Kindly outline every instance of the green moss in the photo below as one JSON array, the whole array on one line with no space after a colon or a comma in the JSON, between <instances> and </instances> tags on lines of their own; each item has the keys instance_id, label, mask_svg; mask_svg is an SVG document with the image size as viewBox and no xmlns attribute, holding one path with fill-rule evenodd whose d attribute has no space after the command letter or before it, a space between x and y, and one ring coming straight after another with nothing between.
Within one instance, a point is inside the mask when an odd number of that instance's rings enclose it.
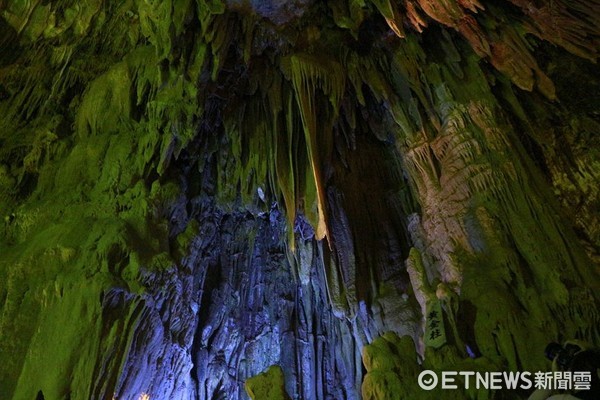
<instances>
[{"instance_id":1,"label":"green moss","mask_svg":"<svg viewBox=\"0 0 600 400\"><path fill-rule=\"evenodd\" d=\"M332 11L334 20L337 26L341 28L350 29L352 34L356 38L358 38L358 30L366 15L366 13L364 9L366 5L363 0L352 0L348 2L337 0L339 1L334 1L328 2L328 5Z\"/></svg>"},{"instance_id":2,"label":"green moss","mask_svg":"<svg viewBox=\"0 0 600 400\"><path fill-rule=\"evenodd\" d=\"M285 384L283 372L280 366L276 365L270 367L264 372L254 377L247 379L244 385L246 391L252 400L289 400L290 398L285 389Z\"/></svg>"},{"instance_id":3,"label":"green moss","mask_svg":"<svg viewBox=\"0 0 600 400\"><path fill-rule=\"evenodd\" d=\"M381 337L377 338L370 344L364 347L362 351L363 364L367 371L362 384L362 398L366 400L396 400L410 398L416 389L416 377L419 372L414 344L411 338L407 336L400 338L393 332L387 332Z\"/></svg>"}]
</instances>

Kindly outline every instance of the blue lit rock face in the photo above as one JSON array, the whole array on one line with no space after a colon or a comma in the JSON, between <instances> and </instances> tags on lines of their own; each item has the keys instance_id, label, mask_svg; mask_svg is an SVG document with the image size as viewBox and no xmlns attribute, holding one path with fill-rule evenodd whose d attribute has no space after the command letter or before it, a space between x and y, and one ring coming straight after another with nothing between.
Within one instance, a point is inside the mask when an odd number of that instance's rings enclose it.
<instances>
[{"instance_id":1,"label":"blue lit rock face","mask_svg":"<svg viewBox=\"0 0 600 400\"><path fill-rule=\"evenodd\" d=\"M113 290L104 295L102 321L104 330L116 330L118 336L113 344L101 343L102 356L95 368L98 379L93 384L91 392L92 398L105 398L113 395L117 398L138 398L144 393L151 394L151 398L187 399L195 389L189 373L192 366L190 354L190 347L194 329L195 312L193 290L193 278L187 274L172 270L158 276L147 276L145 281L149 290L149 294L142 296L134 296L122 290ZM112 368L119 368L123 373L116 382L111 375ZM111 385L116 383L113 390Z\"/></svg>"},{"instance_id":2,"label":"blue lit rock face","mask_svg":"<svg viewBox=\"0 0 600 400\"><path fill-rule=\"evenodd\" d=\"M257 0L227 0L226 2L229 8L235 10L250 11L255 13L262 17L271 21L277 25L282 25L294 19L299 18L307 11L313 0L269 0L265 1Z\"/></svg>"},{"instance_id":3,"label":"blue lit rock face","mask_svg":"<svg viewBox=\"0 0 600 400\"><path fill-rule=\"evenodd\" d=\"M256 216L245 212L228 214L208 206L198 217L200 230L211 234L199 237L192 242L192 252L187 261L193 266L194 280L197 284L199 310L191 353L194 366L191 373L199 398L248 398L243 387L246 379L259 374L274 364L281 366L286 373L285 385L288 392L303 398L357 398L356 382L360 380L360 362L352 340L351 325L344 321L333 317L324 287L323 266L319 261L318 248L311 239L297 243L303 258L304 276L300 276L294 266L290 266L281 238L285 233L285 222L276 210Z\"/></svg>"},{"instance_id":4,"label":"blue lit rock face","mask_svg":"<svg viewBox=\"0 0 600 400\"><path fill-rule=\"evenodd\" d=\"M290 260L284 240L286 226L282 215L274 208L264 213L224 212L209 198L182 199L172 205L170 212L174 217L172 229L177 230L193 221L199 233L191 238L182 267L157 274L148 274L143 280L149 292L143 296L136 296L124 290L113 290L103 295L102 323L106 331L118 329L120 338L112 346L105 346L103 359L97 367L98 379L92 391L94 398L103 398L110 383L109 371L123 363L114 392L117 398L134 398L142 393L152 394L152 398L247 399L244 383L249 378L257 375L278 364L285 372L285 388L294 398L313 399L359 399L363 372L361 354L362 345L387 329L406 330L406 326L383 325L381 312L385 307L378 303L372 308L358 307L354 318L350 320L332 308L327 291L322 244L315 241L310 227L300 215L296 225L298 236L296 257ZM390 321L399 321L399 315L391 315ZM194 206L186 211L185 200Z\"/></svg>"},{"instance_id":5,"label":"blue lit rock face","mask_svg":"<svg viewBox=\"0 0 600 400\"><path fill-rule=\"evenodd\" d=\"M298 244L302 265L301 270L290 264L280 237L285 233L285 222L276 210L256 216L246 212L226 213L204 200L194 212L200 234L192 238L182 266L157 273L146 273L141 280L145 288L144 294L136 294L124 288L115 288L100 293L101 308L97 323L102 335L93 372L95 379L90 388L90 397L99 399L108 397L136 399L145 394L158 399L220 398L237 399L247 398L244 386L246 379L259 374L275 363L286 371L285 387L288 393L305 398L340 398L357 399L362 375L359 348L353 333L357 328L356 324L334 316L327 298L319 247L310 235ZM24 382L24 387L17 389L19 393L28 393L31 386ZM176 215L180 210L175 206L171 211ZM53 393L46 388L46 396Z\"/></svg>"}]
</instances>

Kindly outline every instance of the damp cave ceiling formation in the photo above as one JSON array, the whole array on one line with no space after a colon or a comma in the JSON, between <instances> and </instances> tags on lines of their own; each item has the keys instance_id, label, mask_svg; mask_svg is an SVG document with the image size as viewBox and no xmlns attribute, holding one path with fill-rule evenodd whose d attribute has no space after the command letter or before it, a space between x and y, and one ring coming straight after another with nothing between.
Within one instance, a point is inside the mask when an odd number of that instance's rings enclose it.
<instances>
[{"instance_id":1,"label":"damp cave ceiling formation","mask_svg":"<svg viewBox=\"0 0 600 400\"><path fill-rule=\"evenodd\" d=\"M0 211L4 219L0 236L0 399L201 399L428 399L526 397L527 393L422 392L415 383L419 370L546 370L543 350L547 342L576 337L599 345L600 147L600 2L596 0L312 0L222 1L0 0ZM425 316L433 303L442 308L447 342L437 349L427 345Z\"/></svg>"}]
</instances>

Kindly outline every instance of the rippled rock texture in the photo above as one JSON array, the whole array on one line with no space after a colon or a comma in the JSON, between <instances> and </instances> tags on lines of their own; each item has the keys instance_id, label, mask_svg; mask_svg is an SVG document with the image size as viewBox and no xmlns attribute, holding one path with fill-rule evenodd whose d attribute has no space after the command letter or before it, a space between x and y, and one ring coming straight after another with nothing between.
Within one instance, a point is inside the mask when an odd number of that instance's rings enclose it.
<instances>
[{"instance_id":1,"label":"rippled rock texture","mask_svg":"<svg viewBox=\"0 0 600 400\"><path fill-rule=\"evenodd\" d=\"M600 198L600 71L595 63L600 49L600 3L596 0L517 1L419 0L238 1L146 0L26 1L0 0L0 276L0 399L233 399L264 398L323 399L527 398L528 392L479 391L423 393L415 383L421 369L494 371L547 370L543 352L546 343L575 337L600 346L599 294ZM437 310L445 335L433 331L431 310Z\"/></svg>"}]
</instances>

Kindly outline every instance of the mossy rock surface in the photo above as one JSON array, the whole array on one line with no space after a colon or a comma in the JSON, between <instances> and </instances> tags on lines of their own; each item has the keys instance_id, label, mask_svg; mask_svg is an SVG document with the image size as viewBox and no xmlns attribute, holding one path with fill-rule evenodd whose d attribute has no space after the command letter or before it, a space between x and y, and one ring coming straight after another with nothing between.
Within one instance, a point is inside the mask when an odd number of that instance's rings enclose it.
<instances>
[{"instance_id":1,"label":"mossy rock surface","mask_svg":"<svg viewBox=\"0 0 600 400\"><path fill-rule=\"evenodd\" d=\"M276 365L270 367L264 372L247 380L245 384L245 389L249 396L254 400L291 400L285 389L285 383L283 371L281 367Z\"/></svg>"}]
</instances>

